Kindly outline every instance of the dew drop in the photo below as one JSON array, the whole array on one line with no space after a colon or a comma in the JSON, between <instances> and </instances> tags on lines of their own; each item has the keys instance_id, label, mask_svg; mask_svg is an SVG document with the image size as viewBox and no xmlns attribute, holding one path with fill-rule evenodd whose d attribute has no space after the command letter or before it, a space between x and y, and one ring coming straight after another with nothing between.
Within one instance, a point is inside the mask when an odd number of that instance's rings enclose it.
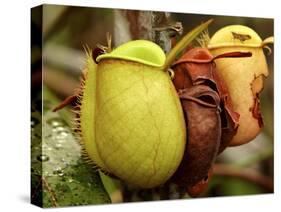
<instances>
[{"instance_id":1,"label":"dew drop","mask_svg":"<svg viewBox=\"0 0 281 212\"><path fill-rule=\"evenodd\" d=\"M65 139L68 135L69 133L64 129L60 131L59 130L57 137L56 135L56 139Z\"/></svg>"},{"instance_id":2,"label":"dew drop","mask_svg":"<svg viewBox=\"0 0 281 212\"><path fill-rule=\"evenodd\" d=\"M58 143L56 143L55 146L56 149L60 149L62 146L62 144Z\"/></svg>"},{"instance_id":3,"label":"dew drop","mask_svg":"<svg viewBox=\"0 0 281 212\"><path fill-rule=\"evenodd\" d=\"M61 126L60 127L59 125L55 127L54 130L59 133L65 130L65 128Z\"/></svg>"},{"instance_id":4,"label":"dew drop","mask_svg":"<svg viewBox=\"0 0 281 212\"><path fill-rule=\"evenodd\" d=\"M49 156L42 154L43 155L38 155L37 157L37 161L38 160L42 162L45 162L49 160Z\"/></svg>"},{"instance_id":5,"label":"dew drop","mask_svg":"<svg viewBox=\"0 0 281 212\"><path fill-rule=\"evenodd\" d=\"M63 144L61 143L65 143L65 140L57 140L57 142Z\"/></svg>"},{"instance_id":6,"label":"dew drop","mask_svg":"<svg viewBox=\"0 0 281 212\"><path fill-rule=\"evenodd\" d=\"M62 176L65 174L62 172L57 175Z\"/></svg>"},{"instance_id":7,"label":"dew drop","mask_svg":"<svg viewBox=\"0 0 281 212\"><path fill-rule=\"evenodd\" d=\"M55 118L48 119L47 122L47 123L51 125L51 126L56 128L57 127L63 126L64 125L63 121L59 118L55 117Z\"/></svg>"},{"instance_id":8,"label":"dew drop","mask_svg":"<svg viewBox=\"0 0 281 212\"><path fill-rule=\"evenodd\" d=\"M49 177L53 176L47 171L45 171L44 174L44 176Z\"/></svg>"},{"instance_id":9,"label":"dew drop","mask_svg":"<svg viewBox=\"0 0 281 212\"><path fill-rule=\"evenodd\" d=\"M50 147L48 147L47 150L50 151L53 149Z\"/></svg>"},{"instance_id":10,"label":"dew drop","mask_svg":"<svg viewBox=\"0 0 281 212\"><path fill-rule=\"evenodd\" d=\"M64 174L63 169L62 171L61 167L57 167L53 172L53 174L60 176L63 176Z\"/></svg>"}]
</instances>

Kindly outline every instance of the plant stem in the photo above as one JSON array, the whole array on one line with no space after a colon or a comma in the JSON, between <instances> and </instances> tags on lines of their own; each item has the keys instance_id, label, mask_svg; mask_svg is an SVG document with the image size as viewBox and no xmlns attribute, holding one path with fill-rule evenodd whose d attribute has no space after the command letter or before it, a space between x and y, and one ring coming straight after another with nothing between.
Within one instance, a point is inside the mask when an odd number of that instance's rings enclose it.
<instances>
[{"instance_id":1,"label":"plant stem","mask_svg":"<svg viewBox=\"0 0 281 212\"><path fill-rule=\"evenodd\" d=\"M235 166L228 165L222 164L215 164L213 168L213 174L215 175L227 177L231 177L240 178L244 180L246 180L262 187L268 191L271 192L273 192L273 180L269 177L263 175L256 171L252 169L246 168L239 168Z\"/></svg>"}]
</instances>

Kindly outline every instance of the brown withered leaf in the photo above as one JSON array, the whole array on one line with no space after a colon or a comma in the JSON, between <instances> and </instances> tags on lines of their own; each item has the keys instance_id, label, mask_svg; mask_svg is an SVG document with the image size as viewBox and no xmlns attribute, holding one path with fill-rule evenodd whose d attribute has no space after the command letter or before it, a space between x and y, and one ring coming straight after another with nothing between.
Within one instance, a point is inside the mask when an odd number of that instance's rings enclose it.
<instances>
[{"instance_id":1,"label":"brown withered leaf","mask_svg":"<svg viewBox=\"0 0 281 212\"><path fill-rule=\"evenodd\" d=\"M231 140L237 131L239 118L239 114L234 111L230 97L228 93L227 85L224 82L216 70L214 60L216 59L230 57L250 57L252 53L248 52L234 52L226 53L213 57L208 49L202 48L193 48L185 53L172 67L175 73L175 78L174 76L173 82L177 90L189 88L195 85L204 85L208 86L218 93L220 98L220 103L221 111L220 115L222 123L222 132L220 148L219 149L219 153L223 151L228 145Z\"/></svg>"},{"instance_id":2,"label":"brown withered leaf","mask_svg":"<svg viewBox=\"0 0 281 212\"><path fill-rule=\"evenodd\" d=\"M208 176L208 173L217 155L220 143L221 135L221 124L219 112L220 110L219 106L220 102L220 98L216 92L208 86L204 85L195 85L195 86L180 91L179 95L184 112L187 129L187 144L182 162L171 180L182 186L193 188L198 193L199 193L194 186L202 184L202 180Z\"/></svg>"}]
</instances>

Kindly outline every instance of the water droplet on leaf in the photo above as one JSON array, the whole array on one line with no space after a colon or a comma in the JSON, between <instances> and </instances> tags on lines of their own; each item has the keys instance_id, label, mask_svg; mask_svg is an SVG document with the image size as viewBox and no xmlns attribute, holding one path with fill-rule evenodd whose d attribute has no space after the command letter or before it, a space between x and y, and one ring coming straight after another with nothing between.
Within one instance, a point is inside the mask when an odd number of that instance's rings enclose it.
<instances>
[{"instance_id":1,"label":"water droplet on leaf","mask_svg":"<svg viewBox=\"0 0 281 212\"><path fill-rule=\"evenodd\" d=\"M60 176L63 176L64 174L63 169L62 171L61 167L57 167L53 172L53 174Z\"/></svg>"},{"instance_id":2,"label":"water droplet on leaf","mask_svg":"<svg viewBox=\"0 0 281 212\"><path fill-rule=\"evenodd\" d=\"M64 125L63 121L59 118L55 117L55 118L48 119L47 122L49 124L53 127L57 127L62 126Z\"/></svg>"},{"instance_id":3,"label":"water droplet on leaf","mask_svg":"<svg viewBox=\"0 0 281 212\"><path fill-rule=\"evenodd\" d=\"M62 144L58 143L56 143L55 146L56 149L60 149L62 146Z\"/></svg>"},{"instance_id":4,"label":"water droplet on leaf","mask_svg":"<svg viewBox=\"0 0 281 212\"><path fill-rule=\"evenodd\" d=\"M49 160L49 156L45 155L42 154L42 155L37 156L37 160L42 161L40 162L45 162Z\"/></svg>"}]
</instances>

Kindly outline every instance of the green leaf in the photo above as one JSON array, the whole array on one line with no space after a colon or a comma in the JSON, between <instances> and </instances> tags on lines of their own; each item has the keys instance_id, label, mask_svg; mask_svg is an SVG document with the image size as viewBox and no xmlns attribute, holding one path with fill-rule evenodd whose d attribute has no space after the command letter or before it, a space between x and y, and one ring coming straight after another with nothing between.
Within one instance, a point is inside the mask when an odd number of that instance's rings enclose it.
<instances>
[{"instance_id":1,"label":"green leaf","mask_svg":"<svg viewBox=\"0 0 281 212\"><path fill-rule=\"evenodd\" d=\"M31 148L32 156L31 160L32 188L32 202L43 207L58 207L80 205L110 203L110 199L102 183L98 172L91 165L86 163L82 157L81 148L66 121L62 118L61 113L55 113L50 110L59 102L46 90L44 90L44 97L43 106L44 110L42 119L38 111L32 112L32 130L31 128L32 144Z\"/></svg>"}]
</instances>

